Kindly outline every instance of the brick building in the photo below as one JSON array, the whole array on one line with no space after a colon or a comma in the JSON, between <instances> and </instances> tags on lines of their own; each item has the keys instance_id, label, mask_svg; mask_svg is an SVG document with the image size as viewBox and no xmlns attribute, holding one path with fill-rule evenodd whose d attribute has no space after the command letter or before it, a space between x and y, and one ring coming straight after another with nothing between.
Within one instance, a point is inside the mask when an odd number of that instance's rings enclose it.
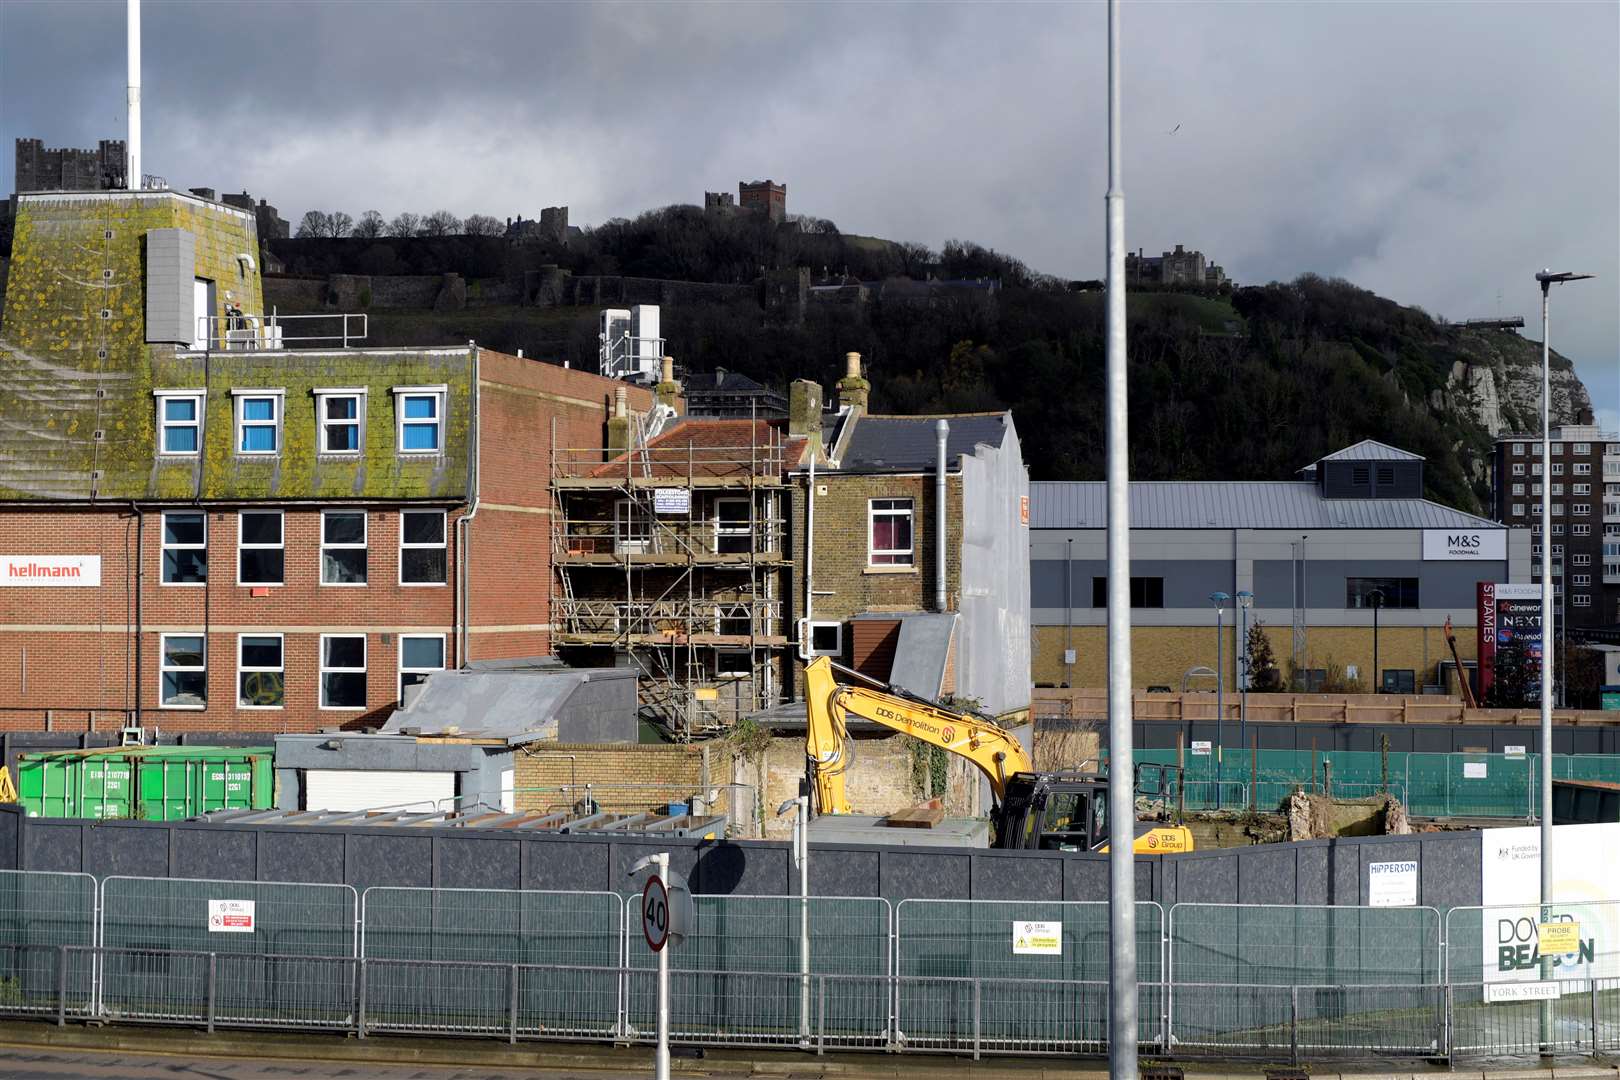
<instances>
[{"instance_id":1,"label":"brick building","mask_svg":"<svg viewBox=\"0 0 1620 1080\"><path fill-rule=\"evenodd\" d=\"M737 205L742 211L765 214L772 222L784 221L787 215L786 202L786 186L769 180L749 182L739 182ZM706 197L706 209L710 205Z\"/></svg>"},{"instance_id":2,"label":"brick building","mask_svg":"<svg viewBox=\"0 0 1620 1080\"><path fill-rule=\"evenodd\" d=\"M977 699L990 712L1016 713L1029 705L1027 474L1010 412L938 416L879 416L866 413L870 387L853 352L838 391L838 411L822 414L820 386L802 379L791 387L789 435L809 443L793 474L793 596L804 654L831 656L865 673L932 697L944 692ZM939 556L942 524L945 556Z\"/></svg>"},{"instance_id":3,"label":"brick building","mask_svg":"<svg viewBox=\"0 0 1620 1080\"><path fill-rule=\"evenodd\" d=\"M474 660L538 654L550 648L548 486L540 468L552 437L600 441L617 387L599 377L475 348L335 348L345 315L274 320L264 315L254 213L165 190L22 196L0 346L0 619L0 723L9 728L153 726L174 730L304 731L377 725L426 672ZM651 395L626 386L628 398L645 409Z\"/></svg>"},{"instance_id":4,"label":"brick building","mask_svg":"<svg viewBox=\"0 0 1620 1080\"><path fill-rule=\"evenodd\" d=\"M1620 628L1620 433L1605 432L1594 426L1567 426L1551 430L1550 470L1543 467L1541 436L1528 434L1502 434L1495 443L1492 472L1492 512L1497 521L1532 532L1531 580L1539 583L1544 544L1550 544L1557 626L1566 626L1574 633L1597 628ZM1541 521L1542 482L1550 482L1551 524Z\"/></svg>"}]
</instances>

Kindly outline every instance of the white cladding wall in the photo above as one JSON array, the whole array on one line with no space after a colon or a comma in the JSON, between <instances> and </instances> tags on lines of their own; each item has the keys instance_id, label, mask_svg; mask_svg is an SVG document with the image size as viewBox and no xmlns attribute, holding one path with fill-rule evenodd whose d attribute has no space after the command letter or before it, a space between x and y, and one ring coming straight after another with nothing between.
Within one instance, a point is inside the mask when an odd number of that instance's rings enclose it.
<instances>
[{"instance_id":1,"label":"white cladding wall","mask_svg":"<svg viewBox=\"0 0 1620 1080\"><path fill-rule=\"evenodd\" d=\"M315 810L350 811L387 807L403 808L400 803L422 804L424 809L432 809L439 801L453 798L456 794L456 773L383 770L339 770L311 769L304 772L304 809Z\"/></svg>"},{"instance_id":2,"label":"white cladding wall","mask_svg":"<svg viewBox=\"0 0 1620 1080\"><path fill-rule=\"evenodd\" d=\"M963 506L962 550L960 554L962 631L957 656L957 688L960 695L978 698L986 710L997 713L1026 708L1030 702L1030 532L1022 516L1030 490L1016 430L1009 423L999 448L981 444L962 458Z\"/></svg>"}]
</instances>

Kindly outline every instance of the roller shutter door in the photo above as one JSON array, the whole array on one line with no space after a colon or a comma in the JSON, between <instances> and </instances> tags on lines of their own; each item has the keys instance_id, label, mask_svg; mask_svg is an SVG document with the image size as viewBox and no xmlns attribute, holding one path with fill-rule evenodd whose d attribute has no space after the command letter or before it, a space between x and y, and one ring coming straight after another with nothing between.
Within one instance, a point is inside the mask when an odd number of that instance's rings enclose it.
<instances>
[{"instance_id":1,"label":"roller shutter door","mask_svg":"<svg viewBox=\"0 0 1620 1080\"><path fill-rule=\"evenodd\" d=\"M346 811L399 806L406 803L419 804L423 810L432 809L439 801L453 798L456 794L456 774L452 772L431 772L376 770L304 770L304 809Z\"/></svg>"}]
</instances>

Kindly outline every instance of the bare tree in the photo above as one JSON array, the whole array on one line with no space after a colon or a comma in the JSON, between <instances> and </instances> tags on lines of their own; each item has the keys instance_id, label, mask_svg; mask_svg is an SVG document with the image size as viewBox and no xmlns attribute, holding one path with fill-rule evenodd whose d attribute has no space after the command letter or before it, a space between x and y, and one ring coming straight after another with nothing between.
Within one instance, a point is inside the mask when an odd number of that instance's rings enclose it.
<instances>
[{"instance_id":1,"label":"bare tree","mask_svg":"<svg viewBox=\"0 0 1620 1080\"><path fill-rule=\"evenodd\" d=\"M368 210L363 213L353 229L351 235L357 238L366 239L374 239L383 236L388 227L382 215L377 210Z\"/></svg>"},{"instance_id":2,"label":"bare tree","mask_svg":"<svg viewBox=\"0 0 1620 1080\"><path fill-rule=\"evenodd\" d=\"M462 231L468 236L498 236L504 233L505 227L500 220L490 215L474 214L466 218L462 224Z\"/></svg>"},{"instance_id":3,"label":"bare tree","mask_svg":"<svg viewBox=\"0 0 1620 1080\"><path fill-rule=\"evenodd\" d=\"M328 234L329 226L329 217L325 212L317 210L309 210L303 215L296 233L296 238L304 238L321 237Z\"/></svg>"},{"instance_id":4,"label":"bare tree","mask_svg":"<svg viewBox=\"0 0 1620 1080\"><path fill-rule=\"evenodd\" d=\"M354 222L352 216L342 211L334 211L327 214L327 235L334 238L340 238L350 235Z\"/></svg>"},{"instance_id":5,"label":"bare tree","mask_svg":"<svg viewBox=\"0 0 1620 1080\"><path fill-rule=\"evenodd\" d=\"M457 234L461 231L462 224L459 218L450 211L442 209L434 212L423 220L421 228L422 235L432 237L439 237Z\"/></svg>"},{"instance_id":6,"label":"bare tree","mask_svg":"<svg viewBox=\"0 0 1620 1080\"><path fill-rule=\"evenodd\" d=\"M422 221L419 215L407 211L399 214L388 224L387 234L392 237L413 237L418 235L422 227Z\"/></svg>"}]
</instances>

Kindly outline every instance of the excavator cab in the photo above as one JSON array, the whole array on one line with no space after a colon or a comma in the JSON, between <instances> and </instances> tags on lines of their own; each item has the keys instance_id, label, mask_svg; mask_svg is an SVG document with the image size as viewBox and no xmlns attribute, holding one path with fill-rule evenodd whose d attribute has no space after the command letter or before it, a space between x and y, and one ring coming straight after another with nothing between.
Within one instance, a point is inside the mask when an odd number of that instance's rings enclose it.
<instances>
[{"instance_id":1,"label":"excavator cab","mask_svg":"<svg viewBox=\"0 0 1620 1080\"><path fill-rule=\"evenodd\" d=\"M1018 773L1009 780L1004 800L996 813L995 848L1074 851L1106 851L1108 846L1107 807L1108 780L1094 774L1057 772L1053 773ZM1135 853L1154 854L1193 850L1191 834L1184 826L1138 820L1135 826Z\"/></svg>"}]
</instances>

